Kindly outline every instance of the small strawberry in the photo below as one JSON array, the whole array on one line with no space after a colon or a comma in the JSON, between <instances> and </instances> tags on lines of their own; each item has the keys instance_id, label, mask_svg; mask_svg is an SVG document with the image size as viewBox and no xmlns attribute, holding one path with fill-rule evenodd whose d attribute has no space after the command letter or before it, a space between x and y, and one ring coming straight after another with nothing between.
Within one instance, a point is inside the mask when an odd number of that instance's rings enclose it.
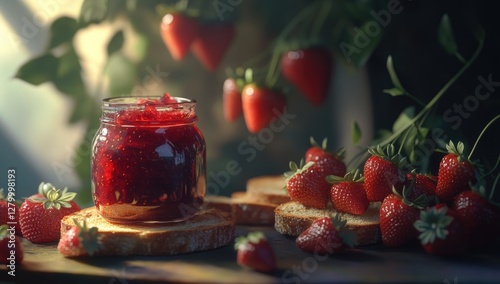
<instances>
[{"instance_id":1,"label":"small strawberry","mask_svg":"<svg viewBox=\"0 0 500 284\"><path fill-rule=\"evenodd\" d=\"M5 264L11 264L11 259L14 264L18 264L22 262L24 255L22 244L19 237L11 237L16 235L12 234L14 233L9 232L9 226L5 224L0 226L0 263Z\"/></svg>"},{"instance_id":2,"label":"small strawberry","mask_svg":"<svg viewBox=\"0 0 500 284\"><path fill-rule=\"evenodd\" d=\"M464 233L465 229L464 225L455 211L449 208L445 204L441 203L428 208L420 212L420 219L415 222L414 226L420 233L419 238L424 249L428 254L445 255L455 255L463 253L466 247L466 241Z\"/></svg>"},{"instance_id":3,"label":"small strawberry","mask_svg":"<svg viewBox=\"0 0 500 284\"><path fill-rule=\"evenodd\" d=\"M199 34L200 26L197 20L195 19L179 13L168 13L163 16L160 26L160 33L163 40L174 60L178 61L184 58L193 42Z\"/></svg>"},{"instance_id":4,"label":"small strawberry","mask_svg":"<svg viewBox=\"0 0 500 284\"><path fill-rule=\"evenodd\" d=\"M286 105L286 98L279 92L267 88L259 87L256 84L252 83L244 86L242 93L242 106L244 117L248 130L253 133L259 132L262 128L267 127L272 120L278 118L283 112Z\"/></svg>"},{"instance_id":5,"label":"small strawberry","mask_svg":"<svg viewBox=\"0 0 500 284\"><path fill-rule=\"evenodd\" d=\"M454 198L453 208L464 224L465 228L465 236L469 245L474 248L486 247L492 244L497 239L500 232L497 225L500 224L500 208L494 205L478 191L474 190L468 190L460 193Z\"/></svg>"},{"instance_id":6,"label":"small strawberry","mask_svg":"<svg viewBox=\"0 0 500 284\"><path fill-rule=\"evenodd\" d=\"M303 49L291 50L284 53L281 58L280 65L281 71L284 77L293 85L307 98L309 102L315 105L321 105L325 100L327 95L332 69L332 58L329 50L321 47L312 47Z\"/></svg>"},{"instance_id":7,"label":"small strawberry","mask_svg":"<svg viewBox=\"0 0 500 284\"><path fill-rule=\"evenodd\" d=\"M235 239L235 250L237 250L237 263L244 267L248 267L257 271L264 272L272 272L276 267L276 260L274 252L262 232L251 232L246 237L242 236Z\"/></svg>"},{"instance_id":8,"label":"small strawberry","mask_svg":"<svg viewBox=\"0 0 500 284\"><path fill-rule=\"evenodd\" d=\"M60 222L63 217L81 209L73 200L77 193L67 192L67 187L62 190L57 189L51 184L42 182L39 186L39 193L31 196L24 201L19 211L19 220L22 233L25 238L34 243L40 243L57 241L60 237Z\"/></svg>"},{"instance_id":9,"label":"small strawberry","mask_svg":"<svg viewBox=\"0 0 500 284\"><path fill-rule=\"evenodd\" d=\"M193 42L191 48L193 53L201 62L205 68L211 71L215 71L231 43L235 34L235 29L233 24L221 23L214 23L210 24L206 24L202 26L197 37Z\"/></svg>"},{"instance_id":10,"label":"small strawberry","mask_svg":"<svg viewBox=\"0 0 500 284\"><path fill-rule=\"evenodd\" d=\"M453 202L454 197L458 195L461 192L470 189L470 186L476 182L476 172L473 164L464 154L464 145L461 141L457 143L456 148L452 141L450 141L446 148L449 154L445 155L441 160L438 172L438 180L436 188L436 196L443 202L450 204Z\"/></svg>"},{"instance_id":11,"label":"small strawberry","mask_svg":"<svg viewBox=\"0 0 500 284\"><path fill-rule=\"evenodd\" d=\"M242 96L240 91L234 78L227 78L224 83L223 88L223 104L224 118L229 122L233 122L241 116L242 112Z\"/></svg>"},{"instance_id":12,"label":"small strawberry","mask_svg":"<svg viewBox=\"0 0 500 284\"><path fill-rule=\"evenodd\" d=\"M417 240L418 234L413 225L419 218L420 210L428 205L429 202L434 198L431 196L421 195L413 201L411 201L406 197L412 194L411 193L415 184L411 183L408 187L404 186L401 195L394 189L392 194L388 195L383 201L380 209L379 216L381 233L383 244L388 247L398 247L406 245Z\"/></svg>"},{"instance_id":13,"label":"small strawberry","mask_svg":"<svg viewBox=\"0 0 500 284\"><path fill-rule=\"evenodd\" d=\"M337 253L345 249L346 247L351 248L356 245L354 232L345 227L346 221L341 219L337 213L334 217L324 217L316 220L303 232L296 238L296 245L301 249L307 252L318 254L332 254Z\"/></svg>"},{"instance_id":14,"label":"small strawberry","mask_svg":"<svg viewBox=\"0 0 500 284\"><path fill-rule=\"evenodd\" d=\"M340 212L356 215L362 215L368 207L370 203L367 198L363 182L363 177L358 177L358 171L347 173L343 178L341 177L332 175L327 177L328 182L332 184L330 191L330 199L334 208Z\"/></svg>"},{"instance_id":15,"label":"small strawberry","mask_svg":"<svg viewBox=\"0 0 500 284\"><path fill-rule=\"evenodd\" d=\"M60 239L57 247L58 251L66 257L91 256L98 252L102 245L101 242L101 237L98 232L98 227L87 228L87 223L83 220L83 224L79 224L76 220L74 220L75 226L71 227Z\"/></svg>"},{"instance_id":16,"label":"small strawberry","mask_svg":"<svg viewBox=\"0 0 500 284\"><path fill-rule=\"evenodd\" d=\"M435 196L436 183L436 179L430 175L412 172L406 175L406 179L403 185L408 188L413 182L413 186L407 197L410 202L414 200L423 194L427 196ZM431 203L430 205L435 205Z\"/></svg>"},{"instance_id":17,"label":"small strawberry","mask_svg":"<svg viewBox=\"0 0 500 284\"><path fill-rule=\"evenodd\" d=\"M325 208L328 202L330 185L324 181L323 173L319 172L314 166L314 162L310 162L304 165L301 163L300 168L294 161L289 164L291 171L285 173L286 181L286 187L291 199L300 203L305 206L321 209Z\"/></svg>"},{"instance_id":18,"label":"small strawberry","mask_svg":"<svg viewBox=\"0 0 500 284\"><path fill-rule=\"evenodd\" d=\"M4 197L3 189L0 189L0 225L7 224L15 226L15 235L22 236L22 234L19 225L19 208L15 201L13 197L9 195Z\"/></svg>"},{"instance_id":19,"label":"small strawberry","mask_svg":"<svg viewBox=\"0 0 500 284\"><path fill-rule=\"evenodd\" d=\"M327 151L327 138L324 138L321 147L311 136L310 141L312 146L306 151L305 156L305 162L315 162L315 165L320 167L321 170L325 172L325 177L329 175L333 175L337 176L342 177L346 174L346 166L343 160L345 150L343 147L334 153Z\"/></svg>"},{"instance_id":20,"label":"small strawberry","mask_svg":"<svg viewBox=\"0 0 500 284\"><path fill-rule=\"evenodd\" d=\"M365 190L369 201L374 202L381 201L392 192L392 188L395 187L398 191L402 186L406 176L405 170L407 166L406 157L402 158L400 154L395 154L394 145L390 144L384 149L379 145L375 148L371 148L367 151L372 155L365 163L364 168Z\"/></svg>"}]
</instances>

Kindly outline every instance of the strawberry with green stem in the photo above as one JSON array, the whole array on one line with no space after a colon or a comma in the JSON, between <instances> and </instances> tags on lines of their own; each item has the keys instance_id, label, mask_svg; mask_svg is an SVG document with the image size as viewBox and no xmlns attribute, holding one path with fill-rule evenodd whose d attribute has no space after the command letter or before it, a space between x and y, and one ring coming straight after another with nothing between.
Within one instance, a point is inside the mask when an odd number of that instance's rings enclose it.
<instances>
[{"instance_id":1,"label":"strawberry with green stem","mask_svg":"<svg viewBox=\"0 0 500 284\"><path fill-rule=\"evenodd\" d=\"M57 248L58 250L63 256L68 257L93 256L95 254L103 247L101 242L102 236L99 235L98 228L94 227L88 228L87 224L85 220L80 224L75 218L74 220L75 226L72 227L62 235L59 241Z\"/></svg>"},{"instance_id":2,"label":"strawberry with green stem","mask_svg":"<svg viewBox=\"0 0 500 284\"><path fill-rule=\"evenodd\" d=\"M409 201L413 201L417 198L423 194L429 196L435 196L437 177L427 174L417 173L414 169L412 172L407 174L404 184L407 188L413 183L412 189L406 197ZM430 205L434 205L432 200Z\"/></svg>"},{"instance_id":3,"label":"strawberry with green stem","mask_svg":"<svg viewBox=\"0 0 500 284\"><path fill-rule=\"evenodd\" d=\"M332 217L326 217L320 218L312 222L312 224L296 238L296 245L301 249L307 252L317 254L334 254L344 250L344 249L356 246L356 237L353 231L346 227L346 221L341 218L337 213Z\"/></svg>"},{"instance_id":4,"label":"strawberry with green stem","mask_svg":"<svg viewBox=\"0 0 500 284\"><path fill-rule=\"evenodd\" d=\"M464 234L465 228L460 218L455 211L449 208L445 204L441 203L434 206L426 208L420 212L420 219L415 222L414 226L420 233L419 238L424 249L427 253L446 256L452 255L456 255L464 253L467 246L466 239Z\"/></svg>"},{"instance_id":5,"label":"strawberry with green stem","mask_svg":"<svg viewBox=\"0 0 500 284\"><path fill-rule=\"evenodd\" d=\"M265 236L262 232L252 232L245 236L241 236L236 238L234 247L237 252L237 263L242 266L247 267L262 272L271 272L276 269L276 258L273 250Z\"/></svg>"},{"instance_id":6,"label":"strawberry with green stem","mask_svg":"<svg viewBox=\"0 0 500 284\"><path fill-rule=\"evenodd\" d=\"M223 88L223 112L225 120L229 122L232 122L236 120L241 116L243 111L242 108L242 95L238 85L236 79L232 78L227 78L224 83Z\"/></svg>"},{"instance_id":7,"label":"strawberry with green stem","mask_svg":"<svg viewBox=\"0 0 500 284\"><path fill-rule=\"evenodd\" d=\"M52 184L42 182L39 186L38 193L31 196L25 200L19 210L19 222L22 233L25 238L34 243L43 243L56 241L60 239L60 228L62 218L81 209L73 200L77 193L68 192L66 187L62 190L55 188Z\"/></svg>"},{"instance_id":8,"label":"strawberry with green stem","mask_svg":"<svg viewBox=\"0 0 500 284\"><path fill-rule=\"evenodd\" d=\"M178 12L169 12L163 16L160 26L160 34L173 59L179 61L183 59L189 50L193 42L197 37L199 35L200 27L198 20L185 14Z\"/></svg>"},{"instance_id":9,"label":"strawberry with green stem","mask_svg":"<svg viewBox=\"0 0 500 284\"><path fill-rule=\"evenodd\" d=\"M335 152L329 152L327 149L327 138L324 138L321 145L318 144L313 137L310 138L311 147L306 151L305 156L305 162L315 162L315 165L320 167L325 173L325 178L329 175L341 176L342 178L346 173L346 166L343 160L344 158L345 149L341 148Z\"/></svg>"},{"instance_id":10,"label":"strawberry with green stem","mask_svg":"<svg viewBox=\"0 0 500 284\"><path fill-rule=\"evenodd\" d=\"M356 215L362 215L368 207L370 203L367 198L363 183L364 179L356 169L354 172L349 172L343 177L331 175L326 178L328 182L332 184L330 191L330 199L334 208L340 212Z\"/></svg>"},{"instance_id":11,"label":"strawberry with green stem","mask_svg":"<svg viewBox=\"0 0 500 284\"><path fill-rule=\"evenodd\" d=\"M299 167L295 162L290 162L289 166L291 171L285 173L286 181L286 187L291 199L298 202L307 207L311 207L319 209L325 208L329 200L329 193L330 185L325 182L323 174L314 166L315 162L308 162L304 166L302 160Z\"/></svg>"},{"instance_id":12,"label":"strawberry with green stem","mask_svg":"<svg viewBox=\"0 0 500 284\"><path fill-rule=\"evenodd\" d=\"M281 114L283 113L286 105L286 98L280 91L259 85L255 83L250 83L245 86L242 91L242 108L245 122L249 131L255 134L270 124L274 120L278 119Z\"/></svg>"}]
</instances>

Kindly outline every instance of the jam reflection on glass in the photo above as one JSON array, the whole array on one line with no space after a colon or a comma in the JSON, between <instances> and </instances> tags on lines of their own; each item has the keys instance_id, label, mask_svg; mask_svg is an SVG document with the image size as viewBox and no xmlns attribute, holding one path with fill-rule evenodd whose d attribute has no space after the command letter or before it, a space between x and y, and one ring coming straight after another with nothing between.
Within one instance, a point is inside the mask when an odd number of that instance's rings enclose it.
<instances>
[{"instance_id":1,"label":"jam reflection on glass","mask_svg":"<svg viewBox=\"0 0 500 284\"><path fill-rule=\"evenodd\" d=\"M187 99L171 97L167 94L161 97L140 99L136 98L119 98L103 100L101 126L94 139L91 164L92 178L92 187L94 202L101 216L113 222L171 222L184 220L196 214L202 202L206 188L205 165L206 152L204 138L196 125L195 102Z\"/></svg>"}]
</instances>

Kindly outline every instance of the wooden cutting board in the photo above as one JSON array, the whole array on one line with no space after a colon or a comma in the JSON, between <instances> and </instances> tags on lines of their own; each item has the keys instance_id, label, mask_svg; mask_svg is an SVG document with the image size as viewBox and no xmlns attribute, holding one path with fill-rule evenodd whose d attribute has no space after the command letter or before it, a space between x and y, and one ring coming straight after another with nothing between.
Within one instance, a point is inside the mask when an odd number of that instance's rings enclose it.
<instances>
[{"instance_id":1,"label":"wooden cutting board","mask_svg":"<svg viewBox=\"0 0 500 284\"><path fill-rule=\"evenodd\" d=\"M426 255L419 247L400 249L389 249L380 245L368 246L347 251L341 254L327 257L302 252L296 247L293 239L281 235L275 231L273 227L259 227L237 226L236 236L245 235L251 231L261 231L266 234L276 254L278 269L271 274L263 274L239 267L236 263L236 254L231 245L213 250L174 256L148 257L96 257L77 260L64 258L58 252L55 244L32 244L24 239L25 261L16 267L16 277L8 276L5 266L0 266L0 281L9 281L13 283L37 283L42 279L46 283L115 283L172 282L195 283L309 283L381 282L385 283L420 282L451 283L482 282L498 282L500 278L500 249L490 249L484 252L473 253L459 258L443 258Z\"/></svg>"}]
</instances>

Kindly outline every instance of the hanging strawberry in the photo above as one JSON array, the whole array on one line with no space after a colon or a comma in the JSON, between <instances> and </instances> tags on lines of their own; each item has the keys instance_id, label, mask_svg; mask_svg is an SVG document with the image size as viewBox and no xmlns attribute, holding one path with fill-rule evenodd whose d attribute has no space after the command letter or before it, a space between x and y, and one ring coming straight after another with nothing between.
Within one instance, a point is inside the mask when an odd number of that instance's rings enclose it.
<instances>
[{"instance_id":1,"label":"hanging strawberry","mask_svg":"<svg viewBox=\"0 0 500 284\"><path fill-rule=\"evenodd\" d=\"M272 120L277 118L282 114L286 104L286 98L281 92L265 87L261 87L254 83L250 83L245 86L242 92L242 102L244 117L248 130L253 133L256 133L265 127L267 127Z\"/></svg>"},{"instance_id":2,"label":"hanging strawberry","mask_svg":"<svg viewBox=\"0 0 500 284\"><path fill-rule=\"evenodd\" d=\"M224 83L223 88L223 104L224 118L229 122L233 122L241 116L242 112L242 96L235 79L231 78L227 78Z\"/></svg>"},{"instance_id":3,"label":"hanging strawberry","mask_svg":"<svg viewBox=\"0 0 500 284\"><path fill-rule=\"evenodd\" d=\"M284 53L281 58L280 65L283 76L305 96L311 104L319 106L325 101L327 95L332 69L332 58L330 53L326 48L316 46L318 47L313 47L291 50Z\"/></svg>"},{"instance_id":4,"label":"hanging strawberry","mask_svg":"<svg viewBox=\"0 0 500 284\"><path fill-rule=\"evenodd\" d=\"M161 36L170 53L174 60L179 61L185 57L192 43L198 35L200 30L200 26L197 20L186 15L176 12L172 12L163 16L160 28Z\"/></svg>"},{"instance_id":5,"label":"hanging strawberry","mask_svg":"<svg viewBox=\"0 0 500 284\"><path fill-rule=\"evenodd\" d=\"M224 56L234 37L235 33L235 29L233 24L219 23L212 23L208 24L202 25L198 36L194 41L191 48L193 53L203 65L207 69L210 71L215 71L219 65L220 62Z\"/></svg>"}]
</instances>

